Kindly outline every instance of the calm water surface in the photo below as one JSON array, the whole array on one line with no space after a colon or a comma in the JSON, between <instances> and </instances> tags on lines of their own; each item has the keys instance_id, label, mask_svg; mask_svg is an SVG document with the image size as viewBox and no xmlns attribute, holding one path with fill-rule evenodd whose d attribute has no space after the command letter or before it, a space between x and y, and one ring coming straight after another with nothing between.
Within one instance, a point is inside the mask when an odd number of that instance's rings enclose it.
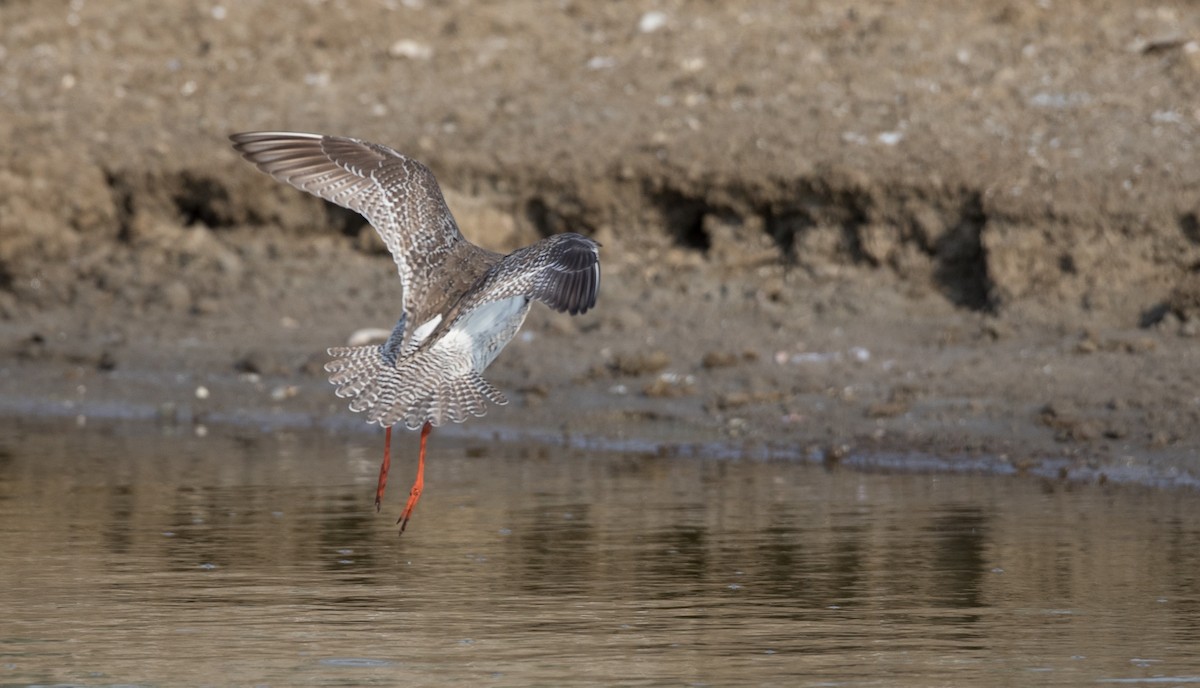
<instances>
[{"instance_id":1,"label":"calm water surface","mask_svg":"<svg viewBox=\"0 0 1200 688\"><path fill-rule=\"evenodd\" d=\"M414 471L415 436L402 433L383 514L371 507L382 435L345 438L241 432L238 436L172 437L146 430L111 432L0 427L0 684L171 685L697 685L860 686L1171 685L1200 683L1200 500L1195 492L1069 485L1000 477L865 474L790 464L582 454L566 450L431 439L425 494L406 535L398 539L394 526Z\"/></svg>"}]
</instances>

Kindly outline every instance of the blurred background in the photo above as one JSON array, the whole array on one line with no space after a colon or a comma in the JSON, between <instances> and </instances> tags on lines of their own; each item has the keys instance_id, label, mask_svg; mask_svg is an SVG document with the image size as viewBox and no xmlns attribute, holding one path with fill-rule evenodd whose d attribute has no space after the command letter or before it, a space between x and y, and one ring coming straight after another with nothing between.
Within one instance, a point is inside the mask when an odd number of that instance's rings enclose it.
<instances>
[{"instance_id":1,"label":"blurred background","mask_svg":"<svg viewBox=\"0 0 1200 688\"><path fill-rule=\"evenodd\" d=\"M228 133L259 129L315 131L383 142L431 166L467 236L504 251L550 233L577 230L603 242L604 287L596 312L574 320L534 310L524 336L499 359L492 374L520 409L498 411L503 424L624 436L637 422L669 437L761 438L801 452L867 443L1044 455L1157 458L1179 467L1200 448L1196 339L1200 314L1200 178L1196 132L1200 124L1200 14L1191 3L747 2L438 2L419 0L269 2L8 1L0 5L0 238L0 404L12 411L183 419L259 412L302 424L347 415L322 385L322 351L365 326L390 328L398 313L399 284L381 246L362 219L261 176L229 150ZM197 399L197 385L229 391Z\"/></svg>"},{"instance_id":2,"label":"blurred background","mask_svg":"<svg viewBox=\"0 0 1200 688\"><path fill-rule=\"evenodd\" d=\"M5 685L228 683L291 685L985 685L1118 683L1193 684L1200 680L1200 467L1200 5L1193 1L785 1L0 0L0 661ZM230 133L266 129L340 134L386 144L429 165L467 237L504 252L555 232L579 231L600 241L603 277L598 307L577 318L538 307L486 375L513 403L433 434L426 496L402 539L393 524L414 469L416 436L397 432L391 489L379 514L372 507L383 433L346 408L325 379L325 351L366 328L391 329L401 310L396 267L363 219L259 174L230 148Z\"/></svg>"}]
</instances>

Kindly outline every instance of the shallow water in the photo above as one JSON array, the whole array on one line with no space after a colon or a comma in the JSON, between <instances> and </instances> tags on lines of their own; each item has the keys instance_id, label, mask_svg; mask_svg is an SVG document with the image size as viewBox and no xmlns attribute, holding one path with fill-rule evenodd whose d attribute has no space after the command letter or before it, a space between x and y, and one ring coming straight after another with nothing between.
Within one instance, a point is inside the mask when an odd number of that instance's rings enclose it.
<instances>
[{"instance_id":1,"label":"shallow water","mask_svg":"<svg viewBox=\"0 0 1200 688\"><path fill-rule=\"evenodd\" d=\"M1171 685L1200 682L1200 501L1196 492L1072 485L1025 478L870 474L785 463L610 455L431 438L425 495L403 538L393 527L414 470L415 436L400 433L385 510L377 516L371 505L382 434L348 438L313 435L174 437L139 428L124 433L26 428L0 428L0 684L167 685L787 685Z\"/></svg>"}]
</instances>

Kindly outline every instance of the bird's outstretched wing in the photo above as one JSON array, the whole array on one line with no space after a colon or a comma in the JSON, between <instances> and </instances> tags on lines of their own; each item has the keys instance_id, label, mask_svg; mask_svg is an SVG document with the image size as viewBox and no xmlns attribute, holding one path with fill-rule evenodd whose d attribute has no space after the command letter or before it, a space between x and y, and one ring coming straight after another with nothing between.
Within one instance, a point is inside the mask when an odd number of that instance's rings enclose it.
<instances>
[{"instance_id":1,"label":"bird's outstretched wing","mask_svg":"<svg viewBox=\"0 0 1200 688\"><path fill-rule=\"evenodd\" d=\"M489 299L498 299L520 294L541 301L556 310L574 315L585 313L595 305L600 283L599 244L588 238L572 232L551 236L512 253L494 267L488 278L492 285L479 291Z\"/></svg>"},{"instance_id":2,"label":"bird's outstretched wing","mask_svg":"<svg viewBox=\"0 0 1200 688\"><path fill-rule=\"evenodd\" d=\"M250 132L231 135L235 148L244 158L275 179L359 213L375 228L396 262L403 287L404 312L411 312L413 300L436 278L443 259L464 239L453 218L431 171L421 163L387 147L351 138L288 132Z\"/></svg>"}]
</instances>

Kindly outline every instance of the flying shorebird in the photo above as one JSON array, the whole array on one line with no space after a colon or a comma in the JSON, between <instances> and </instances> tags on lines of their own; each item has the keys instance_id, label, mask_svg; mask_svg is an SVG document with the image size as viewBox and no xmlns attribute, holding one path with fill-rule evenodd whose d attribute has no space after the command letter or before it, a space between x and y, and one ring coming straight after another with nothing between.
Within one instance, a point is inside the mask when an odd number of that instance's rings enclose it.
<instances>
[{"instance_id":1,"label":"flying shorebird","mask_svg":"<svg viewBox=\"0 0 1200 688\"><path fill-rule=\"evenodd\" d=\"M397 265L402 287L401 316L384 345L328 348L333 360L325 365L339 397L349 398L351 411L366 411L368 421L386 428L385 447L374 502L379 510L390 469L391 426L401 422L410 430L421 430L417 476L398 522L402 534L423 490L426 441L433 427L486 414L486 403L507 404L505 396L481 375L519 329L535 299L558 311L581 315L595 305L600 281L598 243L574 232L554 235L505 256L482 248L463 238L431 171L419 162L385 146L356 139L304 133L254 132L231 135L235 149L258 169L283 182L361 214L376 229Z\"/></svg>"}]
</instances>

